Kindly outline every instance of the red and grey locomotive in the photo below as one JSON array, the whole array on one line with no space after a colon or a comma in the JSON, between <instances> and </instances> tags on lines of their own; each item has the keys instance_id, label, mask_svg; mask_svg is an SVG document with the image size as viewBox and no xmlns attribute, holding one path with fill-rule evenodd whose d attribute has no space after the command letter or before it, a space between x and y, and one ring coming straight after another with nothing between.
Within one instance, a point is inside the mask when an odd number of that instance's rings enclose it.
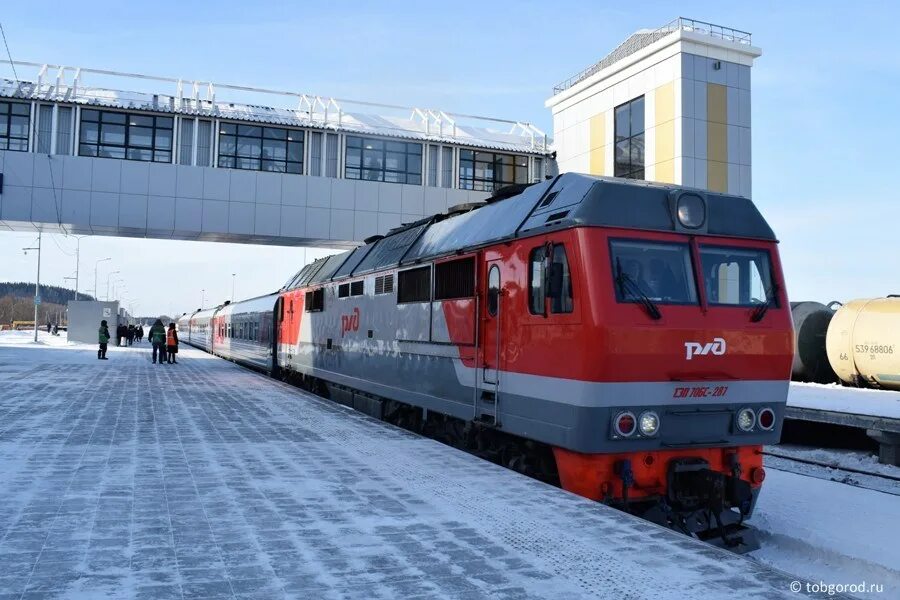
<instances>
[{"instance_id":1,"label":"red and grey locomotive","mask_svg":"<svg viewBox=\"0 0 900 600\"><path fill-rule=\"evenodd\" d=\"M313 388L373 416L418 429L544 479L557 480L563 488L740 551L757 546L743 522L750 515L764 479L761 446L779 441L792 361L792 327L775 235L749 199L652 183L566 174L534 185L503 190L484 204L405 225L352 250L307 264L278 293L181 318L189 343Z\"/></svg>"}]
</instances>

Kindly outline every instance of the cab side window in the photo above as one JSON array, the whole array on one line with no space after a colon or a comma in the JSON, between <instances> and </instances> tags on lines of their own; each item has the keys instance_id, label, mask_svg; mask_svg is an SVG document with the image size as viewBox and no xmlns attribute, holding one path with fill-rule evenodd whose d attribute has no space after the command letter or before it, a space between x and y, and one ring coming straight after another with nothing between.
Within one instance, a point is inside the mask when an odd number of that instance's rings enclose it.
<instances>
[{"instance_id":1,"label":"cab side window","mask_svg":"<svg viewBox=\"0 0 900 600\"><path fill-rule=\"evenodd\" d=\"M574 306L571 277L567 255L564 245L560 244L539 246L531 251L529 263L529 307L531 314L545 315L546 298L550 298L550 311L554 314L573 313Z\"/></svg>"}]
</instances>

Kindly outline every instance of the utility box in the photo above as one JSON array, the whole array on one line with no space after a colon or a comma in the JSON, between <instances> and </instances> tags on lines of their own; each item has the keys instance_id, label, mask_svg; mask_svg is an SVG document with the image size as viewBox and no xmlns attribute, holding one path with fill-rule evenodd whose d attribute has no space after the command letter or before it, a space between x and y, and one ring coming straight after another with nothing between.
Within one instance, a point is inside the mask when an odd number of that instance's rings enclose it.
<instances>
[{"instance_id":1,"label":"utility box","mask_svg":"<svg viewBox=\"0 0 900 600\"><path fill-rule=\"evenodd\" d=\"M110 331L111 337L115 336L116 328L121 319L119 312L119 303L115 301L104 302L100 301L68 301L68 341L91 344L97 344L100 322L106 320Z\"/></svg>"}]
</instances>

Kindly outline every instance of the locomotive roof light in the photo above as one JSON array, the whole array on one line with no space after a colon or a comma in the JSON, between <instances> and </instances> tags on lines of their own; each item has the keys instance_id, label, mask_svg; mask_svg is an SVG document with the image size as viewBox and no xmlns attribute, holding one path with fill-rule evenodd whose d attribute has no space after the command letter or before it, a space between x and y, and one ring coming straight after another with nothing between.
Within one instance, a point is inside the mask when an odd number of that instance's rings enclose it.
<instances>
[{"instance_id":1,"label":"locomotive roof light","mask_svg":"<svg viewBox=\"0 0 900 600\"><path fill-rule=\"evenodd\" d=\"M706 195L700 190L674 190L669 193L668 203L675 231L679 231L687 233L706 233L708 220L708 205Z\"/></svg>"},{"instance_id":2,"label":"locomotive roof light","mask_svg":"<svg viewBox=\"0 0 900 600\"><path fill-rule=\"evenodd\" d=\"M750 407L746 407L739 410L736 417L736 423L738 428L743 432L750 432L756 424L756 414Z\"/></svg>"},{"instance_id":3,"label":"locomotive roof light","mask_svg":"<svg viewBox=\"0 0 900 600\"><path fill-rule=\"evenodd\" d=\"M771 431L774 427L776 420L774 411L770 408L767 407L760 410L757 418L760 428L766 431Z\"/></svg>"},{"instance_id":4,"label":"locomotive roof light","mask_svg":"<svg viewBox=\"0 0 900 600\"><path fill-rule=\"evenodd\" d=\"M683 227L691 229L696 229L700 227L704 224L706 217L705 204L699 196L692 194L682 194L677 201L677 216L680 223Z\"/></svg>"},{"instance_id":5,"label":"locomotive roof light","mask_svg":"<svg viewBox=\"0 0 900 600\"><path fill-rule=\"evenodd\" d=\"M641 413L638 424L641 435L649 437L654 436L658 433L660 423L658 414L652 411L646 411Z\"/></svg>"},{"instance_id":6,"label":"locomotive roof light","mask_svg":"<svg viewBox=\"0 0 900 600\"><path fill-rule=\"evenodd\" d=\"M637 421L634 414L628 411L617 414L613 422L614 430L617 436L627 438L632 436L635 432L637 428Z\"/></svg>"}]
</instances>

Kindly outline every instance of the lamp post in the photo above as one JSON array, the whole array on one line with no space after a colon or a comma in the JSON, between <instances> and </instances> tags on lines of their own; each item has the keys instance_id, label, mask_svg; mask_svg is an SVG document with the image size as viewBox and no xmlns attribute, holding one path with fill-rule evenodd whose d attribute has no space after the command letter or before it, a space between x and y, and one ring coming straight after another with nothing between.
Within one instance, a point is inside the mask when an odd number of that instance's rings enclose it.
<instances>
[{"instance_id":1,"label":"lamp post","mask_svg":"<svg viewBox=\"0 0 900 600\"><path fill-rule=\"evenodd\" d=\"M111 256L106 258L97 260L95 264L95 271L94 284L93 293L95 301L98 299L97 286L97 279L98 269L99 263L111 260Z\"/></svg>"},{"instance_id":2,"label":"lamp post","mask_svg":"<svg viewBox=\"0 0 900 600\"><path fill-rule=\"evenodd\" d=\"M113 271L109 273L108 274L107 280L106 295L106 301L109 301L109 291L110 279L112 275L120 273L120 271Z\"/></svg>"},{"instance_id":3,"label":"lamp post","mask_svg":"<svg viewBox=\"0 0 900 600\"><path fill-rule=\"evenodd\" d=\"M35 286L34 309L34 342L38 342L38 308L41 300L40 297L40 273L41 251L41 232L39 232L38 243L37 247L24 248L25 254L27 255L28 250L38 250L37 273Z\"/></svg>"},{"instance_id":4,"label":"lamp post","mask_svg":"<svg viewBox=\"0 0 900 600\"><path fill-rule=\"evenodd\" d=\"M83 236L76 236L76 240L77 244L76 249L76 261L75 284L75 300L78 301L79 287L80 259L80 241Z\"/></svg>"},{"instance_id":5,"label":"lamp post","mask_svg":"<svg viewBox=\"0 0 900 600\"><path fill-rule=\"evenodd\" d=\"M202 309L204 307L205 303L205 288L201 290L201 301L200 308Z\"/></svg>"},{"instance_id":6,"label":"lamp post","mask_svg":"<svg viewBox=\"0 0 900 600\"><path fill-rule=\"evenodd\" d=\"M232 273L232 289L231 300L232 304L234 302L235 290L235 279L236 273Z\"/></svg>"}]
</instances>

